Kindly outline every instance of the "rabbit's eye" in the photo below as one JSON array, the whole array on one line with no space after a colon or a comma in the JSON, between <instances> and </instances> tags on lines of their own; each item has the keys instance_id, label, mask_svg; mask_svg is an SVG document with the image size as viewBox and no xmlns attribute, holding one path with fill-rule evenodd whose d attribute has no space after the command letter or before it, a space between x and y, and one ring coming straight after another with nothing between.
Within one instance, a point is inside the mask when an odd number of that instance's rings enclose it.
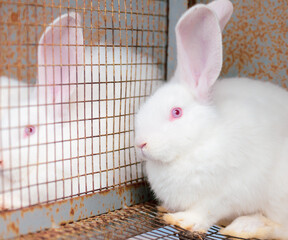
<instances>
[{"instance_id":1,"label":"rabbit's eye","mask_svg":"<svg viewBox=\"0 0 288 240\"><path fill-rule=\"evenodd\" d=\"M171 110L171 114L173 119L178 118L180 118L182 115L182 109L180 107L176 107Z\"/></svg>"},{"instance_id":2,"label":"rabbit's eye","mask_svg":"<svg viewBox=\"0 0 288 240\"><path fill-rule=\"evenodd\" d=\"M35 126L29 125L25 127L25 136L29 136L33 135L36 131L36 130Z\"/></svg>"}]
</instances>

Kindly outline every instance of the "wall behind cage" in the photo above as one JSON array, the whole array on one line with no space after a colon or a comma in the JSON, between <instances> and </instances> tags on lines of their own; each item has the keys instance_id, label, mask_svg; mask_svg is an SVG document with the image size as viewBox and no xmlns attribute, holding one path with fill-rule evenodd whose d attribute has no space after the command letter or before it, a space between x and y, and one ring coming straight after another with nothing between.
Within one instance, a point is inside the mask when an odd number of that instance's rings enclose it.
<instances>
[{"instance_id":1,"label":"wall behind cage","mask_svg":"<svg viewBox=\"0 0 288 240\"><path fill-rule=\"evenodd\" d=\"M288 40L288 6L286 0L231 0L234 7L234 12L232 17L225 29L223 38L224 46L224 59L222 73L222 77L241 76L245 76L253 78L272 81L287 88L288 84L287 78L288 72ZM210 0L197 0L196 3L205 3L210 2Z\"/></svg>"},{"instance_id":2,"label":"wall behind cage","mask_svg":"<svg viewBox=\"0 0 288 240\"><path fill-rule=\"evenodd\" d=\"M0 76L5 75L23 81L35 83L37 74L37 44L41 35L48 24L61 15L67 12L78 12L83 23L83 27L85 46L95 46L99 45L112 46L136 47L136 51L153 56L161 71L164 71L166 48L166 29L167 19L165 14L167 7L167 1L161 0L152 1L148 0L137 1L125 0L98 1L78 0L63 1L59 0L53 1L44 0L40 1L5 1L0 1L0 53Z\"/></svg>"}]
</instances>

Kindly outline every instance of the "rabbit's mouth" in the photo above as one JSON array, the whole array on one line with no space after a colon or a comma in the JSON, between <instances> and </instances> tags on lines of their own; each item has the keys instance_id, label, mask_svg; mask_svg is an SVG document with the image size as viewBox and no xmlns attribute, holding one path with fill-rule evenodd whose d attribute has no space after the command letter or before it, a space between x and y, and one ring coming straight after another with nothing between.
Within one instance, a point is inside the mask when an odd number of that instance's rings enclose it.
<instances>
[{"instance_id":1,"label":"rabbit's mouth","mask_svg":"<svg viewBox=\"0 0 288 240\"><path fill-rule=\"evenodd\" d=\"M140 159L142 160L140 161L146 161L150 159L150 158L147 153L147 149L146 151L145 149L136 147L136 151L139 158Z\"/></svg>"},{"instance_id":2,"label":"rabbit's mouth","mask_svg":"<svg viewBox=\"0 0 288 240\"><path fill-rule=\"evenodd\" d=\"M145 162L150 161L156 162L160 162L162 161L157 158L151 155L148 151L141 149L142 150L138 151L138 156L141 160L141 161Z\"/></svg>"},{"instance_id":3,"label":"rabbit's mouth","mask_svg":"<svg viewBox=\"0 0 288 240\"><path fill-rule=\"evenodd\" d=\"M148 157L147 154L148 153L144 153L146 152L142 149L141 148L139 156L140 154L141 158L141 159L146 161Z\"/></svg>"}]
</instances>

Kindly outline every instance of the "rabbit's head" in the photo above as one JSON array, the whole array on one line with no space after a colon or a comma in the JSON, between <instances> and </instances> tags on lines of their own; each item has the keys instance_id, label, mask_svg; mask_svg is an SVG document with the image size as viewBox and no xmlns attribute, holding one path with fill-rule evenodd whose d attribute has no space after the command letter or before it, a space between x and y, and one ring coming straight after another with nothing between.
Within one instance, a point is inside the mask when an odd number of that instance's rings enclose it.
<instances>
[{"instance_id":1,"label":"rabbit's head","mask_svg":"<svg viewBox=\"0 0 288 240\"><path fill-rule=\"evenodd\" d=\"M220 73L222 65L222 36L221 32L231 16L233 8L229 0L218 0L206 5L199 4L185 12L176 25L177 55L177 67L174 75L171 80L156 92L142 107L136 116L135 143L137 151L142 159L166 162L170 162L178 159L192 149L195 143L200 144L205 135L210 132L217 118L217 113L212 103L213 93L213 85L217 79Z\"/></svg>"},{"instance_id":2,"label":"rabbit's head","mask_svg":"<svg viewBox=\"0 0 288 240\"><path fill-rule=\"evenodd\" d=\"M26 84L10 79L1 91L7 92L8 101L1 101L1 106L0 110L1 114L1 153L0 192L5 200L1 199L0 200L6 208L13 204L11 199L7 199L2 195L7 191L6 196L10 192L25 188L29 192L32 188L37 188L37 184L55 180L55 176L57 176L55 165L60 160L73 154L70 143L68 144L66 140L71 138L76 132L76 127L69 121L73 116L73 100L75 103L75 90L78 77L82 75L82 68L75 66L83 64L83 34L80 25L80 15L72 13L63 15L57 19L47 27L40 39L38 47L38 79L37 84L33 85ZM14 196L19 201L19 197Z\"/></svg>"}]
</instances>

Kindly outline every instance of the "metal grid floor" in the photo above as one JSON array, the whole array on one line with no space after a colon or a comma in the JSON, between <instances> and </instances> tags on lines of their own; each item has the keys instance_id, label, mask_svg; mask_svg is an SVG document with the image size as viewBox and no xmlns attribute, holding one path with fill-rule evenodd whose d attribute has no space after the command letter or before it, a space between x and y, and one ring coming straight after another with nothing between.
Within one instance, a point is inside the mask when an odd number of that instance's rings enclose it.
<instances>
[{"instance_id":1,"label":"metal grid floor","mask_svg":"<svg viewBox=\"0 0 288 240\"><path fill-rule=\"evenodd\" d=\"M20 239L75 239L120 239L138 240L151 239L180 240L193 239L206 240L227 239L240 239L238 238L227 237L217 234L219 227L212 227L206 236L186 231L178 227L172 226L167 226L161 218L162 214L158 212L155 203L147 202L149 203L140 204L124 209L93 217L72 223L68 223L58 228L51 229L32 234L21 236Z\"/></svg>"}]
</instances>

